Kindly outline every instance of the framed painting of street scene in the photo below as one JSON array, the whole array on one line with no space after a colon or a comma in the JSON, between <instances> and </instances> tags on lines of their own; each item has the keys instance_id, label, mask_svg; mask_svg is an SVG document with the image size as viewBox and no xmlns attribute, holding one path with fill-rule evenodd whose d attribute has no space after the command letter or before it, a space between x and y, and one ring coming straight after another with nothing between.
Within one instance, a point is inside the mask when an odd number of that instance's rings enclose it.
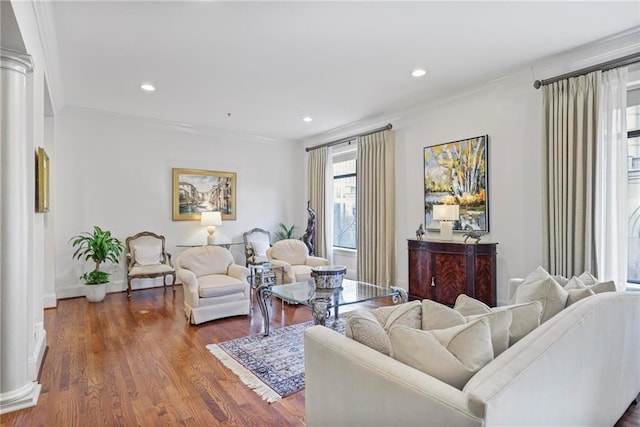
<instances>
[{"instance_id":1,"label":"framed painting of street scene","mask_svg":"<svg viewBox=\"0 0 640 427\"><path fill-rule=\"evenodd\" d=\"M232 172L209 171L203 170L173 168L173 220L200 220L201 212L212 211L219 211L223 220L235 220L237 212L236 201L236 173Z\"/></svg>"}]
</instances>

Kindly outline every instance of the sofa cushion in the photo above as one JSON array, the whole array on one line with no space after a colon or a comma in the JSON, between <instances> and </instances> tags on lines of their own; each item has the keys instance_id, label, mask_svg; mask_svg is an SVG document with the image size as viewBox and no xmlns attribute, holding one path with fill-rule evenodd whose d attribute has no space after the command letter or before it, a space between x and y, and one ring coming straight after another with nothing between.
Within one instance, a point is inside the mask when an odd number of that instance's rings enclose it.
<instances>
[{"instance_id":1,"label":"sofa cushion","mask_svg":"<svg viewBox=\"0 0 640 427\"><path fill-rule=\"evenodd\" d=\"M568 296L568 292L561 286L546 272L547 277L540 279L538 270L536 270L533 280L527 280L528 276L522 284L517 288L515 302L517 304L535 301L540 301L543 306L543 311L541 323L543 323L561 311L565 307Z\"/></svg>"},{"instance_id":2,"label":"sofa cushion","mask_svg":"<svg viewBox=\"0 0 640 427\"><path fill-rule=\"evenodd\" d=\"M300 240L294 239L285 239L274 243L272 247L268 251L268 257L274 259L285 261L293 265L305 264L308 254L308 249L304 243Z\"/></svg>"},{"instance_id":3,"label":"sofa cushion","mask_svg":"<svg viewBox=\"0 0 640 427\"><path fill-rule=\"evenodd\" d=\"M564 287L568 284L569 280L569 279L563 276L559 275L555 275L551 276L562 286Z\"/></svg>"},{"instance_id":4,"label":"sofa cushion","mask_svg":"<svg viewBox=\"0 0 640 427\"><path fill-rule=\"evenodd\" d=\"M198 293L200 298L204 298L217 297L237 293L241 293L245 291L245 283L233 277L222 274L214 274L212 275L202 276L198 278Z\"/></svg>"},{"instance_id":5,"label":"sofa cushion","mask_svg":"<svg viewBox=\"0 0 640 427\"><path fill-rule=\"evenodd\" d=\"M414 328L420 328L422 320L421 312L422 310L422 305L420 301L413 301L407 303L391 306L377 308L373 310L357 310L350 312L346 315L345 328L345 335L386 355L391 355L391 345L388 334L389 329L393 326L398 325L402 325Z\"/></svg>"},{"instance_id":6,"label":"sofa cushion","mask_svg":"<svg viewBox=\"0 0 640 427\"><path fill-rule=\"evenodd\" d=\"M586 286L593 285L599 282L599 281L594 275L587 271L585 271L579 276L578 277Z\"/></svg>"},{"instance_id":7,"label":"sofa cushion","mask_svg":"<svg viewBox=\"0 0 640 427\"><path fill-rule=\"evenodd\" d=\"M453 308L465 316L468 316L491 313L491 308L484 303L465 294L460 294L456 299L455 303Z\"/></svg>"},{"instance_id":8,"label":"sofa cushion","mask_svg":"<svg viewBox=\"0 0 640 427\"><path fill-rule=\"evenodd\" d=\"M160 264L160 261L162 253L162 246L160 241L156 243L150 243L135 245L133 245L133 248L135 263L141 266L145 266L156 265Z\"/></svg>"},{"instance_id":9,"label":"sofa cushion","mask_svg":"<svg viewBox=\"0 0 640 427\"><path fill-rule=\"evenodd\" d=\"M595 293L610 292L615 292L617 291L616 286L614 281L607 281L603 282L599 282L589 286L586 286Z\"/></svg>"},{"instance_id":10,"label":"sofa cushion","mask_svg":"<svg viewBox=\"0 0 640 427\"><path fill-rule=\"evenodd\" d=\"M270 245L267 241L261 240L255 240L248 243L251 248L253 252L253 257L252 262L256 264L259 263L265 262L268 260L266 254L267 249L269 249Z\"/></svg>"},{"instance_id":11,"label":"sofa cushion","mask_svg":"<svg viewBox=\"0 0 640 427\"><path fill-rule=\"evenodd\" d=\"M422 300L422 330L439 330L461 325L468 323L482 317L486 317L489 321L491 335L494 346L494 355L498 355L508 348L509 340L509 331L512 315L509 313L494 313L490 310L486 313L469 316L465 316L458 311L445 305L429 300Z\"/></svg>"},{"instance_id":12,"label":"sofa cushion","mask_svg":"<svg viewBox=\"0 0 640 427\"><path fill-rule=\"evenodd\" d=\"M586 289L586 286L582 280L577 276L573 276L568 282L567 284L563 285L565 290L578 289Z\"/></svg>"},{"instance_id":13,"label":"sofa cushion","mask_svg":"<svg viewBox=\"0 0 640 427\"><path fill-rule=\"evenodd\" d=\"M461 390L470 378L494 358L488 319L483 318L470 323L441 330L425 331L404 326L394 326L390 331L390 338L393 350L393 357L403 363L428 374L448 384Z\"/></svg>"},{"instance_id":14,"label":"sofa cushion","mask_svg":"<svg viewBox=\"0 0 640 427\"><path fill-rule=\"evenodd\" d=\"M568 290L568 296L566 306L567 307L581 300L590 296L595 295L594 291L588 288L582 289L572 289Z\"/></svg>"},{"instance_id":15,"label":"sofa cushion","mask_svg":"<svg viewBox=\"0 0 640 427\"><path fill-rule=\"evenodd\" d=\"M512 321L509 330L509 346L511 346L521 339L540 325L543 309L542 303L539 301L531 301L533 302L492 308L492 311L496 312L503 311L510 311L512 314Z\"/></svg>"}]
</instances>

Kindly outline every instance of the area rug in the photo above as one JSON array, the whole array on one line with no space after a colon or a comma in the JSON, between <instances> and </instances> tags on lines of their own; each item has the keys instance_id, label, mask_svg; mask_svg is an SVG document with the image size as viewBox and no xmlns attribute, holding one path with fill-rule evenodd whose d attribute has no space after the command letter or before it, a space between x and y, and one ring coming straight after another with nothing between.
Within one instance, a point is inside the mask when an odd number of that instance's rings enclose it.
<instances>
[{"instance_id":1,"label":"area rug","mask_svg":"<svg viewBox=\"0 0 640 427\"><path fill-rule=\"evenodd\" d=\"M266 338L262 334L245 337L216 344L206 345L207 349L235 374L239 377L241 381L267 402L272 403L303 389L305 385L304 368L304 330L313 325L312 321L273 330ZM332 328L344 335L344 319L340 318Z\"/></svg>"}]
</instances>

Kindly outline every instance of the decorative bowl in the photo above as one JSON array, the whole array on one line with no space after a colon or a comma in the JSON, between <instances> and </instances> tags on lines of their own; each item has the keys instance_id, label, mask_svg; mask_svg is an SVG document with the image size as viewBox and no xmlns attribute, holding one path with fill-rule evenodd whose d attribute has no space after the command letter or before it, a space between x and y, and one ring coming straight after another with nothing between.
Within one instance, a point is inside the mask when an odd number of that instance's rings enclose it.
<instances>
[{"instance_id":1,"label":"decorative bowl","mask_svg":"<svg viewBox=\"0 0 640 427\"><path fill-rule=\"evenodd\" d=\"M342 287L342 282L347 270L347 266L335 265L326 265L328 266L313 267L311 270L311 276L315 279L316 288L321 289L334 289Z\"/></svg>"}]
</instances>

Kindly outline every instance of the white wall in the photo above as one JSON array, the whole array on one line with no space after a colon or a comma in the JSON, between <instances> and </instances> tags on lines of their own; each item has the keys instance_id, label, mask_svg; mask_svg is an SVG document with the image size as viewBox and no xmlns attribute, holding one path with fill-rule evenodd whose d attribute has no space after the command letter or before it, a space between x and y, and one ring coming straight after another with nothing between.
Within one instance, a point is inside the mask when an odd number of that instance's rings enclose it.
<instances>
[{"instance_id":1,"label":"white wall","mask_svg":"<svg viewBox=\"0 0 640 427\"><path fill-rule=\"evenodd\" d=\"M526 274L542 262L541 156L541 92L532 88L530 76L515 76L496 85L483 88L475 93L410 114L395 121L397 152L397 211L396 242L397 264L397 284L407 288L408 266L407 238L415 238L415 231L423 220L424 167L423 158L424 147L482 135L489 134L488 189L490 232L481 240L498 243L497 272L497 299L500 304L506 300L506 287L509 278ZM456 233L453 238L461 241L462 235Z\"/></svg>"},{"instance_id":2,"label":"white wall","mask_svg":"<svg viewBox=\"0 0 640 427\"><path fill-rule=\"evenodd\" d=\"M242 242L242 233L254 227L275 231L278 223L295 224L301 229L306 219L306 205L303 194L302 168L303 153L293 149L291 142L248 138L240 139L214 132L170 125L160 122L66 107L56 120L57 144L56 148L57 166L55 175L56 247L56 285L58 298L81 295L83 290L78 278L85 267L83 263L71 260L72 250L67 240L83 231L92 231L94 224L108 229L120 240L145 229L166 236L168 249L175 257L182 249L177 244L205 242L206 230L196 221L172 221L172 168L183 168L235 172L237 176L237 220L224 222L216 230L216 241ZM112 291L126 289L125 266L123 262L114 272ZM244 265L243 246L232 246L235 261ZM134 282L133 289L162 284L147 280Z\"/></svg>"}]
</instances>

